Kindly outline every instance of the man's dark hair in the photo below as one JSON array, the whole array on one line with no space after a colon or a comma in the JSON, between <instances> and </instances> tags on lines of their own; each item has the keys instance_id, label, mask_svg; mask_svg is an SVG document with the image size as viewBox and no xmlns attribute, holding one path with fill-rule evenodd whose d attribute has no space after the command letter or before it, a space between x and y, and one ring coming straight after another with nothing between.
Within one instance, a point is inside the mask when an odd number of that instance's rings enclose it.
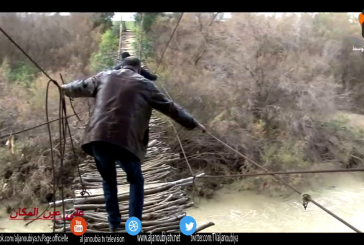
<instances>
[{"instance_id":1,"label":"man's dark hair","mask_svg":"<svg viewBox=\"0 0 364 245\"><path fill-rule=\"evenodd\" d=\"M121 58L124 59L131 56L128 52L124 52L121 54Z\"/></svg>"},{"instance_id":2,"label":"man's dark hair","mask_svg":"<svg viewBox=\"0 0 364 245\"><path fill-rule=\"evenodd\" d=\"M135 57L131 57L133 56L125 58L123 62L123 66L131 66L135 68L140 69L141 67L141 62L139 58Z\"/></svg>"}]
</instances>

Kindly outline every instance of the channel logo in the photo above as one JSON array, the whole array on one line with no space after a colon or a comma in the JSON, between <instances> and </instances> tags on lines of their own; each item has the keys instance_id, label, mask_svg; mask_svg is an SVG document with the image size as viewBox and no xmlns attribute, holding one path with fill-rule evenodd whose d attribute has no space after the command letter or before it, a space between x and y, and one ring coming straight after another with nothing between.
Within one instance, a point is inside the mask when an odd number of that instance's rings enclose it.
<instances>
[{"instance_id":1,"label":"channel logo","mask_svg":"<svg viewBox=\"0 0 364 245\"><path fill-rule=\"evenodd\" d=\"M138 218L134 217L130 217L126 222L125 226L126 230L129 235L134 236L140 233L142 226L141 222Z\"/></svg>"},{"instance_id":2,"label":"channel logo","mask_svg":"<svg viewBox=\"0 0 364 245\"><path fill-rule=\"evenodd\" d=\"M364 9L361 14L360 12L358 19L359 19L359 22L361 26L362 30L362 35L364 39L364 30L363 26L364 20Z\"/></svg>"},{"instance_id":3,"label":"channel logo","mask_svg":"<svg viewBox=\"0 0 364 245\"><path fill-rule=\"evenodd\" d=\"M181 219L180 224L180 229L183 234L187 236L189 236L193 234L196 230L197 226L195 219L190 216L185 216L185 217Z\"/></svg>"},{"instance_id":4,"label":"channel logo","mask_svg":"<svg viewBox=\"0 0 364 245\"><path fill-rule=\"evenodd\" d=\"M87 223L85 219L81 217L75 217L71 222L71 231L74 235L79 236L83 235L86 232L87 228Z\"/></svg>"}]
</instances>

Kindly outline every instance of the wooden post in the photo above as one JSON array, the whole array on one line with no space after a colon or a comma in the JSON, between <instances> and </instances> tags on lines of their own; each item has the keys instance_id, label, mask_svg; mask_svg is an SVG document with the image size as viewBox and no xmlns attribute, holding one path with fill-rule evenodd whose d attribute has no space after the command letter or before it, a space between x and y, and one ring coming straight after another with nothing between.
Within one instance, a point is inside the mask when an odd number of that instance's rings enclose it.
<instances>
[{"instance_id":1,"label":"wooden post","mask_svg":"<svg viewBox=\"0 0 364 245\"><path fill-rule=\"evenodd\" d=\"M142 13L142 16L140 28L140 33L139 48L139 59L142 60L142 49L143 35L143 31L144 17L144 13Z\"/></svg>"},{"instance_id":2,"label":"wooden post","mask_svg":"<svg viewBox=\"0 0 364 245\"><path fill-rule=\"evenodd\" d=\"M121 16L120 23L120 27L119 42L119 48L118 52L119 54L119 60L121 60L122 46L122 42L123 34L122 36L123 32L123 23L122 18Z\"/></svg>"}]
</instances>

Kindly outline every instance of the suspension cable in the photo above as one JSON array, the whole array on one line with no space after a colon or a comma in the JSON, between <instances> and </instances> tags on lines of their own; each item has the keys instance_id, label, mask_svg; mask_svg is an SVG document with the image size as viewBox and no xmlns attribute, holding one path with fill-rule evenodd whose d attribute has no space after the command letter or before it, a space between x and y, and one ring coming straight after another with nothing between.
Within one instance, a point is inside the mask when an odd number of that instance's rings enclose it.
<instances>
[{"instance_id":1,"label":"suspension cable","mask_svg":"<svg viewBox=\"0 0 364 245\"><path fill-rule=\"evenodd\" d=\"M325 173L335 173L354 172L363 172L364 168L356 168L352 169L338 169L322 170L318 170L298 171L284 171L265 173L249 173L245 174L227 175L207 175L196 177L199 178L226 178L233 177L231 178L240 177L248 177L265 176L274 174L275 175L287 175L306 174Z\"/></svg>"},{"instance_id":2,"label":"suspension cable","mask_svg":"<svg viewBox=\"0 0 364 245\"><path fill-rule=\"evenodd\" d=\"M348 223L321 205L311 198L311 196L307 194L304 194L294 187L285 181L280 177L278 177L262 166L254 161L248 158L244 155L216 137L207 131L206 133L226 147L230 149L256 166L264 170L272 175L275 179L280 181L285 185L293 190L297 193L302 196L303 200L303 204L305 208L306 209L308 202L311 202L321 209L347 226L353 230L358 233L362 233L361 231Z\"/></svg>"},{"instance_id":3,"label":"suspension cable","mask_svg":"<svg viewBox=\"0 0 364 245\"><path fill-rule=\"evenodd\" d=\"M179 136L176 128L172 121L169 119L167 119L171 125L175 133L176 138L182 151L184 158L192 176L193 176L193 198L194 200L195 188L195 179L196 177L189 162L187 157L183 146ZM170 37L164 50L160 59L157 64L154 74L156 74L161 63L167 50L172 39L181 21L184 14L184 12L182 12ZM164 87L162 83L161 85L162 87L169 99L172 100L172 99L165 88Z\"/></svg>"},{"instance_id":4,"label":"suspension cable","mask_svg":"<svg viewBox=\"0 0 364 245\"><path fill-rule=\"evenodd\" d=\"M285 181L280 177L278 177L272 173L267 169L250 159L245 156L241 153L208 132L206 132L206 133L226 147L232 150L241 156L255 165L255 166L260 168L264 170L274 177L275 179L280 181L285 185L294 191L298 194L302 196L303 200L303 204L305 208L306 209L308 202L311 202L347 226L353 230L358 233L362 233L362 232L339 217L312 199L310 195L306 194L304 194L294 187ZM183 14L184 13L182 13L172 34L169 40L155 71L155 75L158 69L159 65L160 65L165 53L182 18ZM182 145L176 130L175 127L172 122L168 119L171 124L175 130L176 136L179 142L187 163L191 171L192 177L193 175L195 180L195 177L189 163L184 150L183 149ZM163 85L164 84L160 84L166 93L168 97L172 100L172 99L168 93Z\"/></svg>"},{"instance_id":5,"label":"suspension cable","mask_svg":"<svg viewBox=\"0 0 364 245\"><path fill-rule=\"evenodd\" d=\"M161 57L155 70L154 74L156 74L161 63L163 59L167 49L168 49L170 43L181 21L184 14L184 13L183 11L179 18L175 27L168 41L165 49L164 52L163 52Z\"/></svg>"},{"instance_id":6,"label":"suspension cable","mask_svg":"<svg viewBox=\"0 0 364 245\"><path fill-rule=\"evenodd\" d=\"M63 211L63 219L65 219L64 192L63 179L62 173L63 169L63 163L66 145L66 134L65 129L67 126L71 141L71 146L73 150L75 159L76 160L74 145L73 146L71 131L68 123L65 99L61 86L44 71L19 45L0 27L0 31L26 56L43 74L49 78L47 86L46 95L46 118L47 122L49 139L51 155L51 159L53 175L53 199L54 213L55 211L56 190L58 189L58 185L61 184L61 191ZM60 183L56 180L54 158L52 140L49 117L48 112L48 103L49 87L52 82L58 89L60 97L59 106L59 121L60 153L60 179L61 177ZM78 167L78 171L81 182L82 188L82 194L87 193L87 192L83 184L79 169ZM55 215L53 218L53 232L55 232ZM64 232L66 232L65 225L64 221ZM74 111L74 115L78 114ZM26 130L22 132L30 130L30 129ZM61 80L63 81L62 75ZM64 114L64 117L61 115ZM71 106L73 110L73 106Z\"/></svg>"},{"instance_id":7,"label":"suspension cable","mask_svg":"<svg viewBox=\"0 0 364 245\"><path fill-rule=\"evenodd\" d=\"M0 26L0 30L16 47L33 63L48 79L49 77L49 80L53 81L53 79L36 63L22 48L7 34Z\"/></svg>"},{"instance_id":8,"label":"suspension cable","mask_svg":"<svg viewBox=\"0 0 364 245\"><path fill-rule=\"evenodd\" d=\"M67 117L63 117L52 120L35 126L28 128L25 129L20 131L15 132L0 136L0 139L10 137L10 136L20 134L24 132L29 131L33 129L35 129L46 125L63 119L69 118L76 115L86 111L86 108L85 110L81 110L81 111L75 114L69 115Z\"/></svg>"},{"instance_id":9,"label":"suspension cable","mask_svg":"<svg viewBox=\"0 0 364 245\"><path fill-rule=\"evenodd\" d=\"M50 142L51 156L53 175L53 182L54 212L55 210L56 179L55 177L54 164L52 140L50 126L51 121L49 121L48 112L48 91L50 83L52 83L58 87L60 95L60 99L59 112L60 115L58 119L54 120L55 121L59 120L60 149L61 157L61 185L63 213L63 219L65 214L62 171L63 167L63 162L65 150L66 142L66 136L65 127L67 127L70 135L72 148L75 156L74 146L73 146L71 133L67 118L67 115L65 103L65 99L61 89L60 85L54 80L31 58L9 35L0 27L0 31L29 59L33 64L37 66L40 71L49 78L47 86L46 97L46 114L48 130ZM250 159L245 156L241 153L219 139L207 131L206 133L225 146L252 163L256 166L264 170L274 177L275 179L280 181L287 186L302 196L307 207L307 202L311 202L317 206L358 233L361 233L361 231L351 225L318 203L314 200L308 195L301 192L291 185L262 166ZM183 14L182 13L172 34L164 51L155 71L157 71L167 49L182 18ZM194 176L192 169L189 163L184 150L176 129L172 122L171 122L182 150L184 156L192 175ZM28 130L45 125L45 124L28 129L21 131L23 132L28 131ZM54 227L53 225L53 232L55 232L55 215L53 218ZM168 97L172 100L168 93L162 84L162 86ZM64 221L64 232L66 231ZM8 136L1 136L0 138L6 137ZM64 141L62 142L62 137L64 137ZM63 113L65 117L61 117ZM77 116L77 113L73 114ZM57 183L57 189L59 184ZM62 82L63 80L61 76ZM82 184L82 178L81 181Z\"/></svg>"},{"instance_id":10,"label":"suspension cable","mask_svg":"<svg viewBox=\"0 0 364 245\"><path fill-rule=\"evenodd\" d=\"M156 74L161 63L167 50L172 39L181 21L184 14L184 12L182 12L170 37L165 48L154 72L154 74ZM189 162L185 152L179 136L177 131L172 121L168 119L173 128L177 139L181 148L183 155L191 173L195 180L195 176ZM169 99L172 100L172 99L164 87L162 83L161 85L162 87Z\"/></svg>"}]
</instances>

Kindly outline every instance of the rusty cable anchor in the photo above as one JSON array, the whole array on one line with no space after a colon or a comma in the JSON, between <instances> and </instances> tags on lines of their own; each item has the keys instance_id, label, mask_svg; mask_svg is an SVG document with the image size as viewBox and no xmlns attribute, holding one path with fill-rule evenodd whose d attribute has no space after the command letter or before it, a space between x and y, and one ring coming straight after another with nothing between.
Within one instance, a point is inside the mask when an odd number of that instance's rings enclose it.
<instances>
[{"instance_id":1,"label":"rusty cable anchor","mask_svg":"<svg viewBox=\"0 0 364 245\"><path fill-rule=\"evenodd\" d=\"M310 195L308 194L302 194L302 199L303 203L302 203L305 210L307 209L308 203L312 200Z\"/></svg>"},{"instance_id":2,"label":"rusty cable anchor","mask_svg":"<svg viewBox=\"0 0 364 245\"><path fill-rule=\"evenodd\" d=\"M90 194L87 190L87 189L83 183L81 183L81 185L82 191L80 193L82 197L86 195L86 193L89 197L90 195Z\"/></svg>"}]
</instances>

